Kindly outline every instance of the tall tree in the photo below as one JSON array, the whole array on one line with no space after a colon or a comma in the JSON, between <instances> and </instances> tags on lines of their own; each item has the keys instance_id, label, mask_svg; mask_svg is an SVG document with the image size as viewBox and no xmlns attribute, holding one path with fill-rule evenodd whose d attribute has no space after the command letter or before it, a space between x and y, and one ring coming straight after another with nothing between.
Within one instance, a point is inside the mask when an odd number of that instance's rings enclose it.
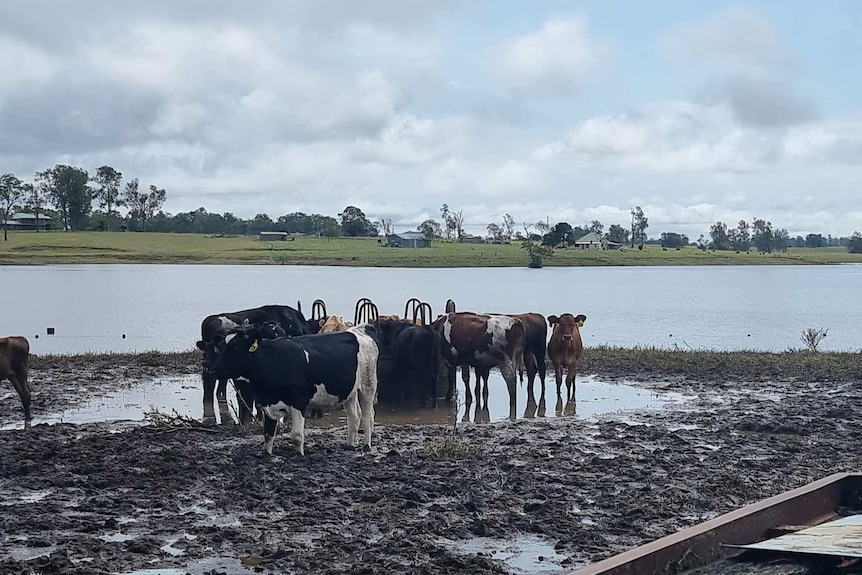
<instances>
[{"instance_id":1,"label":"tall tree","mask_svg":"<svg viewBox=\"0 0 862 575\"><path fill-rule=\"evenodd\" d=\"M775 231L773 236L776 250L786 253L789 246L790 240L790 236L788 230L784 228L782 228Z\"/></svg>"},{"instance_id":2,"label":"tall tree","mask_svg":"<svg viewBox=\"0 0 862 575\"><path fill-rule=\"evenodd\" d=\"M606 236L606 240L616 243L624 244L628 242L629 230L624 228L620 225L616 224L612 224L608 229Z\"/></svg>"},{"instance_id":3,"label":"tall tree","mask_svg":"<svg viewBox=\"0 0 862 575\"><path fill-rule=\"evenodd\" d=\"M548 222L544 221L538 221L534 224L537 229L539 234L543 236L549 232L551 228Z\"/></svg>"},{"instance_id":4,"label":"tall tree","mask_svg":"<svg viewBox=\"0 0 862 575\"><path fill-rule=\"evenodd\" d=\"M36 172L35 176L35 180L33 184L28 184L25 189L25 196L24 200L26 207L34 213L36 222L36 232L41 231L40 220L40 216L44 211L44 207L47 200L47 191L51 181L46 181L46 177L43 172Z\"/></svg>"},{"instance_id":5,"label":"tall tree","mask_svg":"<svg viewBox=\"0 0 862 575\"><path fill-rule=\"evenodd\" d=\"M731 245L729 237L727 225L720 221L716 221L710 228L709 234L712 239L713 248L717 250L729 250Z\"/></svg>"},{"instance_id":6,"label":"tall tree","mask_svg":"<svg viewBox=\"0 0 862 575\"><path fill-rule=\"evenodd\" d=\"M354 206L348 206L338 215L341 219L341 227L343 232L346 236L355 237L376 236L378 232L377 228L366 216L362 210Z\"/></svg>"},{"instance_id":7,"label":"tall tree","mask_svg":"<svg viewBox=\"0 0 862 575\"><path fill-rule=\"evenodd\" d=\"M666 248L682 248L688 245L689 239L686 235L672 232L662 232L660 237L661 245Z\"/></svg>"},{"instance_id":8,"label":"tall tree","mask_svg":"<svg viewBox=\"0 0 862 575\"><path fill-rule=\"evenodd\" d=\"M120 187L122 180L122 173L109 166L105 165L98 168L95 175L92 180L97 186L93 192L93 196L99 203L99 207L106 210L106 220L105 225L106 231L111 231L111 222L112 208L120 206L124 204L124 199L121 195Z\"/></svg>"},{"instance_id":9,"label":"tall tree","mask_svg":"<svg viewBox=\"0 0 862 575\"><path fill-rule=\"evenodd\" d=\"M22 184L21 180L11 173L0 175L0 216L2 216L3 221L4 241L8 241L8 221L14 212L14 206L20 199L23 193Z\"/></svg>"},{"instance_id":10,"label":"tall tree","mask_svg":"<svg viewBox=\"0 0 862 575\"><path fill-rule=\"evenodd\" d=\"M596 220L592 220L589 225L589 231L594 233L601 238L603 233L604 227L600 221Z\"/></svg>"},{"instance_id":11,"label":"tall tree","mask_svg":"<svg viewBox=\"0 0 862 575\"><path fill-rule=\"evenodd\" d=\"M166 199L166 193L164 189L159 189L153 185L149 185L149 193L141 193L139 190L139 183L137 177L127 182L125 190L125 195L124 199L129 209L129 215L140 224L141 231L146 231L146 223L153 218L156 212L161 209Z\"/></svg>"},{"instance_id":12,"label":"tall tree","mask_svg":"<svg viewBox=\"0 0 862 575\"><path fill-rule=\"evenodd\" d=\"M444 236L446 240L451 239L451 232L454 226L450 226L450 223L454 223L453 222L451 214L450 209L447 203L443 203L440 209L441 215L442 227L444 231Z\"/></svg>"},{"instance_id":13,"label":"tall tree","mask_svg":"<svg viewBox=\"0 0 862 575\"><path fill-rule=\"evenodd\" d=\"M50 183L47 187L47 197L51 204L57 208L61 215L64 230L77 230L85 228L92 206L92 199L91 190L87 185L89 181L88 173L82 169L66 165L59 164L37 175L38 178L43 173Z\"/></svg>"},{"instance_id":14,"label":"tall tree","mask_svg":"<svg viewBox=\"0 0 862 575\"><path fill-rule=\"evenodd\" d=\"M773 231L771 222L766 221L762 219L755 218L751 226L752 232L752 242L759 251L764 252L771 253L773 248L774 240Z\"/></svg>"},{"instance_id":15,"label":"tall tree","mask_svg":"<svg viewBox=\"0 0 862 575\"><path fill-rule=\"evenodd\" d=\"M807 234L805 238L805 247L816 248L823 247L826 245L828 245L822 235L823 234Z\"/></svg>"},{"instance_id":16,"label":"tall tree","mask_svg":"<svg viewBox=\"0 0 862 575\"><path fill-rule=\"evenodd\" d=\"M456 241L460 241L463 235L463 229L464 221L463 210L459 210L457 213L453 213L451 217L452 221L452 226L454 230L455 236Z\"/></svg>"},{"instance_id":17,"label":"tall tree","mask_svg":"<svg viewBox=\"0 0 862 575\"><path fill-rule=\"evenodd\" d=\"M418 231L422 232L427 239L431 240L442 237L443 234L441 226L434 219L425 219L417 228Z\"/></svg>"},{"instance_id":18,"label":"tall tree","mask_svg":"<svg viewBox=\"0 0 862 575\"><path fill-rule=\"evenodd\" d=\"M576 239L572 226L566 222L560 222L554 225L542 241L543 244L548 246L567 245L573 245Z\"/></svg>"},{"instance_id":19,"label":"tall tree","mask_svg":"<svg viewBox=\"0 0 862 575\"><path fill-rule=\"evenodd\" d=\"M506 213L503 219L501 227L502 235L503 239L511 240L514 236L515 232L515 222L513 217L508 213Z\"/></svg>"},{"instance_id":20,"label":"tall tree","mask_svg":"<svg viewBox=\"0 0 862 575\"><path fill-rule=\"evenodd\" d=\"M648 220L640 206L636 206L636 208L631 211L632 219L632 235L631 246L634 247L635 243L643 245L646 240L646 229L649 227Z\"/></svg>"},{"instance_id":21,"label":"tall tree","mask_svg":"<svg viewBox=\"0 0 862 575\"><path fill-rule=\"evenodd\" d=\"M392 234L394 230L393 223L391 218L380 218L377 223L378 228L382 232L384 236L387 235Z\"/></svg>"},{"instance_id":22,"label":"tall tree","mask_svg":"<svg viewBox=\"0 0 862 575\"><path fill-rule=\"evenodd\" d=\"M505 233L503 229L496 223L492 223L487 226L488 237L493 240L498 241L504 237Z\"/></svg>"},{"instance_id":23,"label":"tall tree","mask_svg":"<svg viewBox=\"0 0 862 575\"><path fill-rule=\"evenodd\" d=\"M749 224L744 220L740 220L738 223L736 228L728 232L729 239L732 244L734 249L738 251L747 251L750 243L750 231Z\"/></svg>"},{"instance_id":24,"label":"tall tree","mask_svg":"<svg viewBox=\"0 0 862 575\"><path fill-rule=\"evenodd\" d=\"M847 245L847 253L862 253L862 235L859 231L855 231L848 240Z\"/></svg>"}]
</instances>

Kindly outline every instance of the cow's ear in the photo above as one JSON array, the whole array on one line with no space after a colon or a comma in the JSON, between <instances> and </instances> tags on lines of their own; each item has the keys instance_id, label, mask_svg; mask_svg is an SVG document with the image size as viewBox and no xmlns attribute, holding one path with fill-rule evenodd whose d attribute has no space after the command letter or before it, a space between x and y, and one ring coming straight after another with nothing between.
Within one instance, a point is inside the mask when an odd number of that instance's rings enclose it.
<instances>
[{"instance_id":1,"label":"cow's ear","mask_svg":"<svg viewBox=\"0 0 862 575\"><path fill-rule=\"evenodd\" d=\"M579 314L579 315L575 317L578 327L582 327L587 319L585 315L581 314Z\"/></svg>"},{"instance_id":2,"label":"cow's ear","mask_svg":"<svg viewBox=\"0 0 862 575\"><path fill-rule=\"evenodd\" d=\"M206 351L206 346L205 342L201 341L197 341L196 344L197 348L201 350L202 351Z\"/></svg>"},{"instance_id":3,"label":"cow's ear","mask_svg":"<svg viewBox=\"0 0 862 575\"><path fill-rule=\"evenodd\" d=\"M555 325L559 323L559 317L555 315L551 315L547 318L549 325L551 325L551 326Z\"/></svg>"}]
</instances>

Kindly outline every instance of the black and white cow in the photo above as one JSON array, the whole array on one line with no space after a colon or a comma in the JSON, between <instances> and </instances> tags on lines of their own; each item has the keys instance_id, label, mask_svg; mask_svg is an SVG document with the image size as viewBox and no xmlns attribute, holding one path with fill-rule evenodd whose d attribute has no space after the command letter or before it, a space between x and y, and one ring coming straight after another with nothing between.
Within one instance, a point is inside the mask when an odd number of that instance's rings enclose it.
<instances>
[{"instance_id":1,"label":"black and white cow","mask_svg":"<svg viewBox=\"0 0 862 575\"><path fill-rule=\"evenodd\" d=\"M203 353L202 363L203 397L205 417L214 415L213 406L214 394L218 382L216 397L222 400L226 399L227 378L216 378L213 368L217 355L215 348L220 341L241 326L252 324L271 327L268 337L272 338L280 335L297 336L311 333L310 325L301 312L289 306L267 305L262 307L210 315L203 320L201 326L201 339L195 344ZM251 413L238 395L240 406L240 419L244 422L250 421Z\"/></svg>"},{"instance_id":2,"label":"black and white cow","mask_svg":"<svg viewBox=\"0 0 862 575\"><path fill-rule=\"evenodd\" d=\"M265 452L271 454L277 421L289 414L291 418L291 438L297 450L304 455L304 415L306 408L329 410L344 406L347 416L349 445L354 446L361 419L365 434L365 446L370 449L377 389L377 365L379 353L375 329L368 325L361 325L342 332L266 340L257 326L240 327L226 338L215 363L214 370L219 378L243 378L248 380L248 386L264 413Z\"/></svg>"}]
</instances>

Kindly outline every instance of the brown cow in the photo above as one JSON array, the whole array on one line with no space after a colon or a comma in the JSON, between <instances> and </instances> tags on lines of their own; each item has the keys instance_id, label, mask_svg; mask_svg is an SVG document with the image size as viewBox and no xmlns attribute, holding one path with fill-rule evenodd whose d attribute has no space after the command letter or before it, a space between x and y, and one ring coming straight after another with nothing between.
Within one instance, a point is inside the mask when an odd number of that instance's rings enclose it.
<instances>
[{"instance_id":1,"label":"brown cow","mask_svg":"<svg viewBox=\"0 0 862 575\"><path fill-rule=\"evenodd\" d=\"M456 367L461 366L465 387L465 403L472 403L471 391L469 387L469 367L487 370L498 366L507 385L510 402L510 418L514 418L516 405L517 366L521 363L524 350L525 333L524 324L513 316L478 314L468 312L453 312L440 317L433 324L443 338L441 351L448 368L448 382L447 399L453 399L455 388Z\"/></svg>"},{"instance_id":2,"label":"brown cow","mask_svg":"<svg viewBox=\"0 0 862 575\"><path fill-rule=\"evenodd\" d=\"M334 315L329 316L319 320L320 329L318 333L329 333L345 331L349 328L354 326L352 322L344 322L342 318Z\"/></svg>"},{"instance_id":3,"label":"brown cow","mask_svg":"<svg viewBox=\"0 0 862 575\"><path fill-rule=\"evenodd\" d=\"M25 337L11 336L9 337L0 337L0 381L7 379L12 383L22 402L26 421L32 420L31 407L31 396L28 384L29 350L29 342Z\"/></svg>"},{"instance_id":4,"label":"brown cow","mask_svg":"<svg viewBox=\"0 0 862 575\"><path fill-rule=\"evenodd\" d=\"M564 367L566 372L567 401L574 401L575 395L575 381L577 370L577 365L583 354L583 346L579 328L587 320L585 315L574 316L568 312L559 317L552 315L548 317L548 322L553 328L550 340L547 347L547 351L554 368L558 396L561 396L561 388Z\"/></svg>"}]
</instances>

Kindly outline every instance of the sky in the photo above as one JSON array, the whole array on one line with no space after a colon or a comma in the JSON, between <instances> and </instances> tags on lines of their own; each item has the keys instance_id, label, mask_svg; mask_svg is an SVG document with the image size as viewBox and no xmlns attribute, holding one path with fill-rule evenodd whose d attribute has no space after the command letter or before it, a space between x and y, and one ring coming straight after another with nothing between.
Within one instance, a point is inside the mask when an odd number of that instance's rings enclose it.
<instances>
[{"instance_id":1,"label":"sky","mask_svg":"<svg viewBox=\"0 0 862 575\"><path fill-rule=\"evenodd\" d=\"M371 219L390 218L398 232L413 229L426 218L439 219L442 203L463 212L467 230L477 234L509 212L518 223L629 224L631 208L641 206L649 220L649 236L675 231L696 238L714 223L763 218L795 235L817 233L847 236L862 227L862 4L855 0L775 1L467 0L182 0L114 1L3 0L0 11L0 170L30 181L34 172L63 162L93 172L104 164L167 191L166 212L177 213L198 209L250 218L261 212L273 217L296 211L335 216L350 204L361 208Z\"/></svg>"}]
</instances>

